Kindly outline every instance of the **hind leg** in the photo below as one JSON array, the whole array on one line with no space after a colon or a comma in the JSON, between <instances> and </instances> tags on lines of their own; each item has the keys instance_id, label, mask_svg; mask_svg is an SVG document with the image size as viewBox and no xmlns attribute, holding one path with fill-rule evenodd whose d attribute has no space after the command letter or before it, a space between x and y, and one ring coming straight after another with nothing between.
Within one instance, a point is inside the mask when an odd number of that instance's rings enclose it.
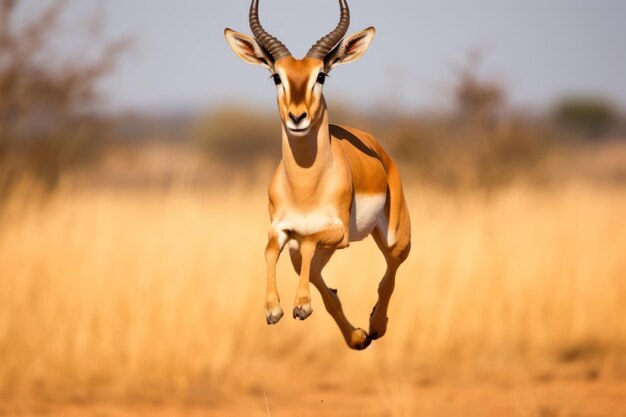
<instances>
[{"instance_id":1,"label":"hind leg","mask_svg":"<svg viewBox=\"0 0 626 417\"><path fill-rule=\"evenodd\" d=\"M334 249L318 249L315 254L312 261L310 273L310 282L317 288L321 295L326 309L335 321L339 328L348 346L353 349L358 350L362 350L368 347L371 342L371 340L363 329L355 328L347 319L343 311L341 303L336 290L329 288L324 281L321 272L330 259L334 252ZM292 263L297 273L300 274L302 263L302 259L299 249L290 245L290 254Z\"/></svg>"},{"instance_id":2,"label":"hind leg","mask_svg":"<svg viewBox=\"0 0 626 417\"><path fill-rule=\"evenodd\" d=\"M395 234L395 241L391 242L389 238L390 233L387 226L388 222L384 222L375 228L372 235L382 253L385 257L387 265L387 269L383 277L380 282L378 289L379 298L370 316L370 326L369 331L371 340L375 340L381 337L386 333L388 320L387 316L387 312L391 296L394 290L396 273L399 267L406 259L410 251L410 223L407 210L404 204L399 216L398 228Z\"/></svg>"}]
</instances>

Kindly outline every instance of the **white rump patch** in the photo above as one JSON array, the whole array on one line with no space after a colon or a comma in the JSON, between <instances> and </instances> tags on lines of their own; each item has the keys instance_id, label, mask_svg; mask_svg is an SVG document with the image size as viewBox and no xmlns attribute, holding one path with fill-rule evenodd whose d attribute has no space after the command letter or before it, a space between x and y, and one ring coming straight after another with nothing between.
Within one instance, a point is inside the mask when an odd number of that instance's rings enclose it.
<instances>
[{"instance_id":1,"label":"white rump patch","mask_svg":"<svg viewBox=\"0 0 626 417\"><path fill-rule=\"evenodd\" d=\"M350 215L350 241L360 241L367 237L372 231L377 224L384 220L384 209L386 201L386 194L373 194L375 195L355 194Z\"/></svg>"}]
</instances>

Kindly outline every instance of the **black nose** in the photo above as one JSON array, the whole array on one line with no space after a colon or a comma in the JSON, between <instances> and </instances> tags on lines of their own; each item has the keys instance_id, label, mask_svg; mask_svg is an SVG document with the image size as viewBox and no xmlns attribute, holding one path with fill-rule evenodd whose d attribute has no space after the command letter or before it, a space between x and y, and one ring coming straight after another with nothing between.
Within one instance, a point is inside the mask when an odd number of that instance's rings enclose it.
<instances>
[{"instance_id":1,"label":"black nose","mask_svg":"<svg viewBox=\"0 0 626 417\"><path fill-rule=\"evenodd\" d=\"M298 125L300 121L302 121L307 115L308 114L305 112L296 117L293 113L289 112L289 117L293 122L294 124Z\"/></svg>"}]
</instances>

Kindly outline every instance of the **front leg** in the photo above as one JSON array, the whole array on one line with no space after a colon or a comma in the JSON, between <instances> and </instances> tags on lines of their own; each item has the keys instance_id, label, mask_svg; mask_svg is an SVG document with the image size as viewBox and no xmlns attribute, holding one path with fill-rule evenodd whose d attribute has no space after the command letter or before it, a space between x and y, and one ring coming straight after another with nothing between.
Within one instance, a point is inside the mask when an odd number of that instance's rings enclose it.
<instances>
[{"instance_id":1,"label":"front leg","mask_svg":"<svg viewBox=\"0 0 626 417\"><path fill-rule=\"evenodd\" d=\"M283 311L280 305L280 299L278 293L276 281L276 265L282 250L289 237L287 233L284 231L272 226L268 234L268 242L265 251L267 269L266 296L265 308L265 312L267 324L271 325L279 322L283 315Z\"/></svg>"},{"instance_id":2,"label":"front leg","mask_svg":"<svg viewBox=\"0 0 626 417\"><path fill-rule=\"evenodd\" d=\"M310 239L306 239L300 243L300 253L302 261L299 283L297 288L293 311L293 318L299 318L300 320L304 320L310 316L312 312L309 284L310 280L311 263L317 247L317 242Z\"/></svg>"},{"instance_id":3,"label":"front leg","mask_svg":"<svg viewBox=\"0 0 626 417\"><path fill-rule=\"evenodd\" d=\"M337 222L328 228L316 233L303 238L300 244L300 254L301 258L300 277L295 300L293 312L293 317L304 320L310 316L312 312L309 284L311 272L311 264L318 245L321 247L342 248L347 246L347 234L345 226L341 222Z\"/></svg>"}]
</instances>

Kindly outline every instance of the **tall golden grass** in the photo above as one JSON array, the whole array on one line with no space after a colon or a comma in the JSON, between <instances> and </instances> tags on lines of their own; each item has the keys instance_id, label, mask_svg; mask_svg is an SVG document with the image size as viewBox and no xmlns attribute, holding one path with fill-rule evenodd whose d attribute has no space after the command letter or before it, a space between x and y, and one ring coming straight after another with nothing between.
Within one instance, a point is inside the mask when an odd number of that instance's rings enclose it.
<instances>
[{"instance_id":1,"label":"tall golden grass","mask_svg":"<svg viewBox=\"0 0 626 417\"><path fill-rule=\"evenodd\" d=\"M446 194L416 185L407 189L413 229L413 252L400 271L391 306L389 333L365 352L348 351L316 292L313 315L304 323L286 317L275 327L266 326L263 311L264 271L263 251L268 223L264 186L226 191L187 190L126 192L61 189L44 200L29 200L24 194L10 198L0 219L0 390L3 399L33 396L56 399L139 398L184 399L226 389L257 389L330 369L337 375L364 377L392 375L395 382L433 364L474 367L480 364L509 364L520 360L557 361L592 357L613 365L622 361L626 353L626 193L621 189L578 184L543 190L518 185L493 193ZM348 317L364 328L376 297L376 285L384 270L384 263L370 239L336 255L324 272L329 285L338 288ZM297 282L286 253L282 256L277 274L284 308L289 311Z\"/></svg>"}]
</instances>

